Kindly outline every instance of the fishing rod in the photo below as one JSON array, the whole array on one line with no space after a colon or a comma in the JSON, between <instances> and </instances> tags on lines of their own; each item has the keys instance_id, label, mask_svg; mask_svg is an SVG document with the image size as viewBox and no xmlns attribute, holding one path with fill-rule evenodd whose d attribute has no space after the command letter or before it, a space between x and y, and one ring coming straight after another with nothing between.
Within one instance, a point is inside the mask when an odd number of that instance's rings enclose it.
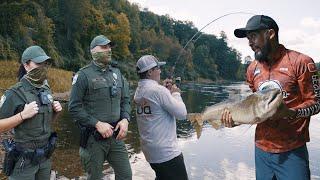
<instances>
[{"instance_id":1,"label":"fishing rod","mask_svg":"<svg viewBox=\"0 0 320 180\"><path fill-rule=\"evenodd\" d=\"M203 35L202 32L202 30L209 26L211 24L220 19L230 15L239 14L247 14L256 15L253 13L240 11L238 12L233 12L225 14L214 19L208 23L204 26L189 39L185 45L180 51L176 61L175 60L173 67L172 65L171 72L169 74L169 78L173 80L175 68L177 64L177 61L178 63L182 54L185 49L192 41L195 42ZM176 81L179 83L181 82L181 77L177 77ZM197 37L195 40L193 39L196 37ZM198 37L196 36L198 35L199 35Z\"/></svg>"}]
</instances>

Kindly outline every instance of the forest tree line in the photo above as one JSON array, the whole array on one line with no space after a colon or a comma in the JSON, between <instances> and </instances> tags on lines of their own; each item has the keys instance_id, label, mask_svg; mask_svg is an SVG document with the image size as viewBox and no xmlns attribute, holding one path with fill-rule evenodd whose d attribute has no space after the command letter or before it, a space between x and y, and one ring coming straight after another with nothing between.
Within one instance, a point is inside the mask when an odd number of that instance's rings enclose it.
<instances>
[{"instance_id":1,"label":"forest tree line","mask_svg":"<svg viewBox=\"0 0 320 180\"><path fill-rule=\"evenodd\" d=\"M113 50L113 58L118 61L120 67L128 79L138 79L135 70L135 63L140 56L147 54L153 54L162 61L166 61L167 65L162 71L165 76L170 75L174 66L175 75L187 80L209 79L214 80L243 80L245 68L241 63L241 54L233 48L228 46L226 33L222 32L218 36L200 33L196 41L192 41L184 50L183 47L198 30L192 22L176 20L167 15L160 16L129 2L124 0L6 0L0 0L0 60L10 60L19 61L24 48L35 44L43 47L47 54L53 58L53 65L58 68L75 71L91 61L89 50L89 44L96 35L103 34L116 43L116 47Z\"/></svg>"}]
</instances>

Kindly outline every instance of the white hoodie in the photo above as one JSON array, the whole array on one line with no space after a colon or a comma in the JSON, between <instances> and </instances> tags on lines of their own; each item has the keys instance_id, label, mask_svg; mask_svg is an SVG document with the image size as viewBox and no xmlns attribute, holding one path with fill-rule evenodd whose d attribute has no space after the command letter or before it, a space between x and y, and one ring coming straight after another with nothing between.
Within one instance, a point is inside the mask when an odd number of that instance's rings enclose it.
<instances>
[{"instance_id":1,"label":"white hoodie","mask_svg":"<svg viewBox=\"0 0 320 180\"><path fill-rule=\"evenodd\" d=\"M182 153L178 148L177 144L176 123L175 118L180 119L186 119L187 112L186 107L181 97L179 92L174 92L172 95L169 90L163 86L158 84L156 81L148 79L144 79L139 81L134 97L134 101L137 105L136 113L139 132L141 139L142 150L146 158L149 163L160 163L168 161L176 157Z\"/></svg>"}]
</instances>

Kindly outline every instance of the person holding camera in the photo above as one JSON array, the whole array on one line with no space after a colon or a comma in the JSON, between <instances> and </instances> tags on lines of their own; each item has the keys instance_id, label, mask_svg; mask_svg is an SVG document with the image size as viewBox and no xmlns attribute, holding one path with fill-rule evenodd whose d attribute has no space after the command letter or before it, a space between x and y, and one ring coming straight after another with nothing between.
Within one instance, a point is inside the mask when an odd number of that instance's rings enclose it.
<instances>
[{"instance_id":1,"label":"person holding camera","mask_svg":"<svg viewBox=\"0 0 320 180\"><path fill-rule=\"evenodd\" d=\"M129 87L128 83L120 71L116 66L116 64L111 62L112 48L114 44L108 38L103 35L99 35L94 38L90 45L90 50L93 61L88 65L79 70L73 79L72 88L69 105L69 111L72 117L80 127L80 154L81 162L88 175L88 179L102 179L103 164L106 159L114 170L116 179L132 179L132 174L127 151L123 140L127 134L131 108L130 103Z\"/></svg>"},{"instance_id":2,"label":"person holding camera","mask_svg":"<svg viewBox=\"0 0 320 180\"><path fill-rule=\"evenodd\" d=\"M40 46L30 46L22 53L21 64L19 71L19 82L6 91L1 99L0 106L0 123L2 130L8 130L13 127L14 137L14 141L4 140L5 148L7 152L15 150L14 157L11 156L5 159L3 172L10 177L8 179L22 179L20 180L33 179L39 180L46 179L50 179L51 165L50 157L55 147L56 133L52 132L51 123L57 116L58 113L62 111L62 107L58 101L53 101L52 93L47 81L47 76L48 68L47 63L50 58Z\"/></svg>"}]
</instances>

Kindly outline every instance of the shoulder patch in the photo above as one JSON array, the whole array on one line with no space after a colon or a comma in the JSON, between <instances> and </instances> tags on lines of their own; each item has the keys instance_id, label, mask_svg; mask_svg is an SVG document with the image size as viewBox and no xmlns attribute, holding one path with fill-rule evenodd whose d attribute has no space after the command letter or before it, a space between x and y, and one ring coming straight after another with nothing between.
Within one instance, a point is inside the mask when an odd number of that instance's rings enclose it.
<instances>
[{"instance_id":1,"label":"shoulder patch","mask_svg":"<svg viewBox=\"0 0 320 180\"><path fill-rule=\"evenodd\" d=\"M4 95L2 95L0 102L0 108L1 108L6 99L6 96Z\"/></svg>"},{"instance_id":2,"label":"shoulder patch","mask_svg":"<svg viewBox=\"0 0 320 180\"><path fill-rule=\"evenodd\" d=\"M307 66L309 72L316 72L317 70L315 63L308 63Z\"/></svg>"},{"instance_id":3,"label":"shoulder patch","mask_svg":"<svg viewBox=\"0 0 320 180\"><path fill-rule=\"evenodd\" d=\"M73 86L76 82L78 77L78 73L76 74L75 74L72 80L72 84Z\"/></svg>"}]
</instances>

